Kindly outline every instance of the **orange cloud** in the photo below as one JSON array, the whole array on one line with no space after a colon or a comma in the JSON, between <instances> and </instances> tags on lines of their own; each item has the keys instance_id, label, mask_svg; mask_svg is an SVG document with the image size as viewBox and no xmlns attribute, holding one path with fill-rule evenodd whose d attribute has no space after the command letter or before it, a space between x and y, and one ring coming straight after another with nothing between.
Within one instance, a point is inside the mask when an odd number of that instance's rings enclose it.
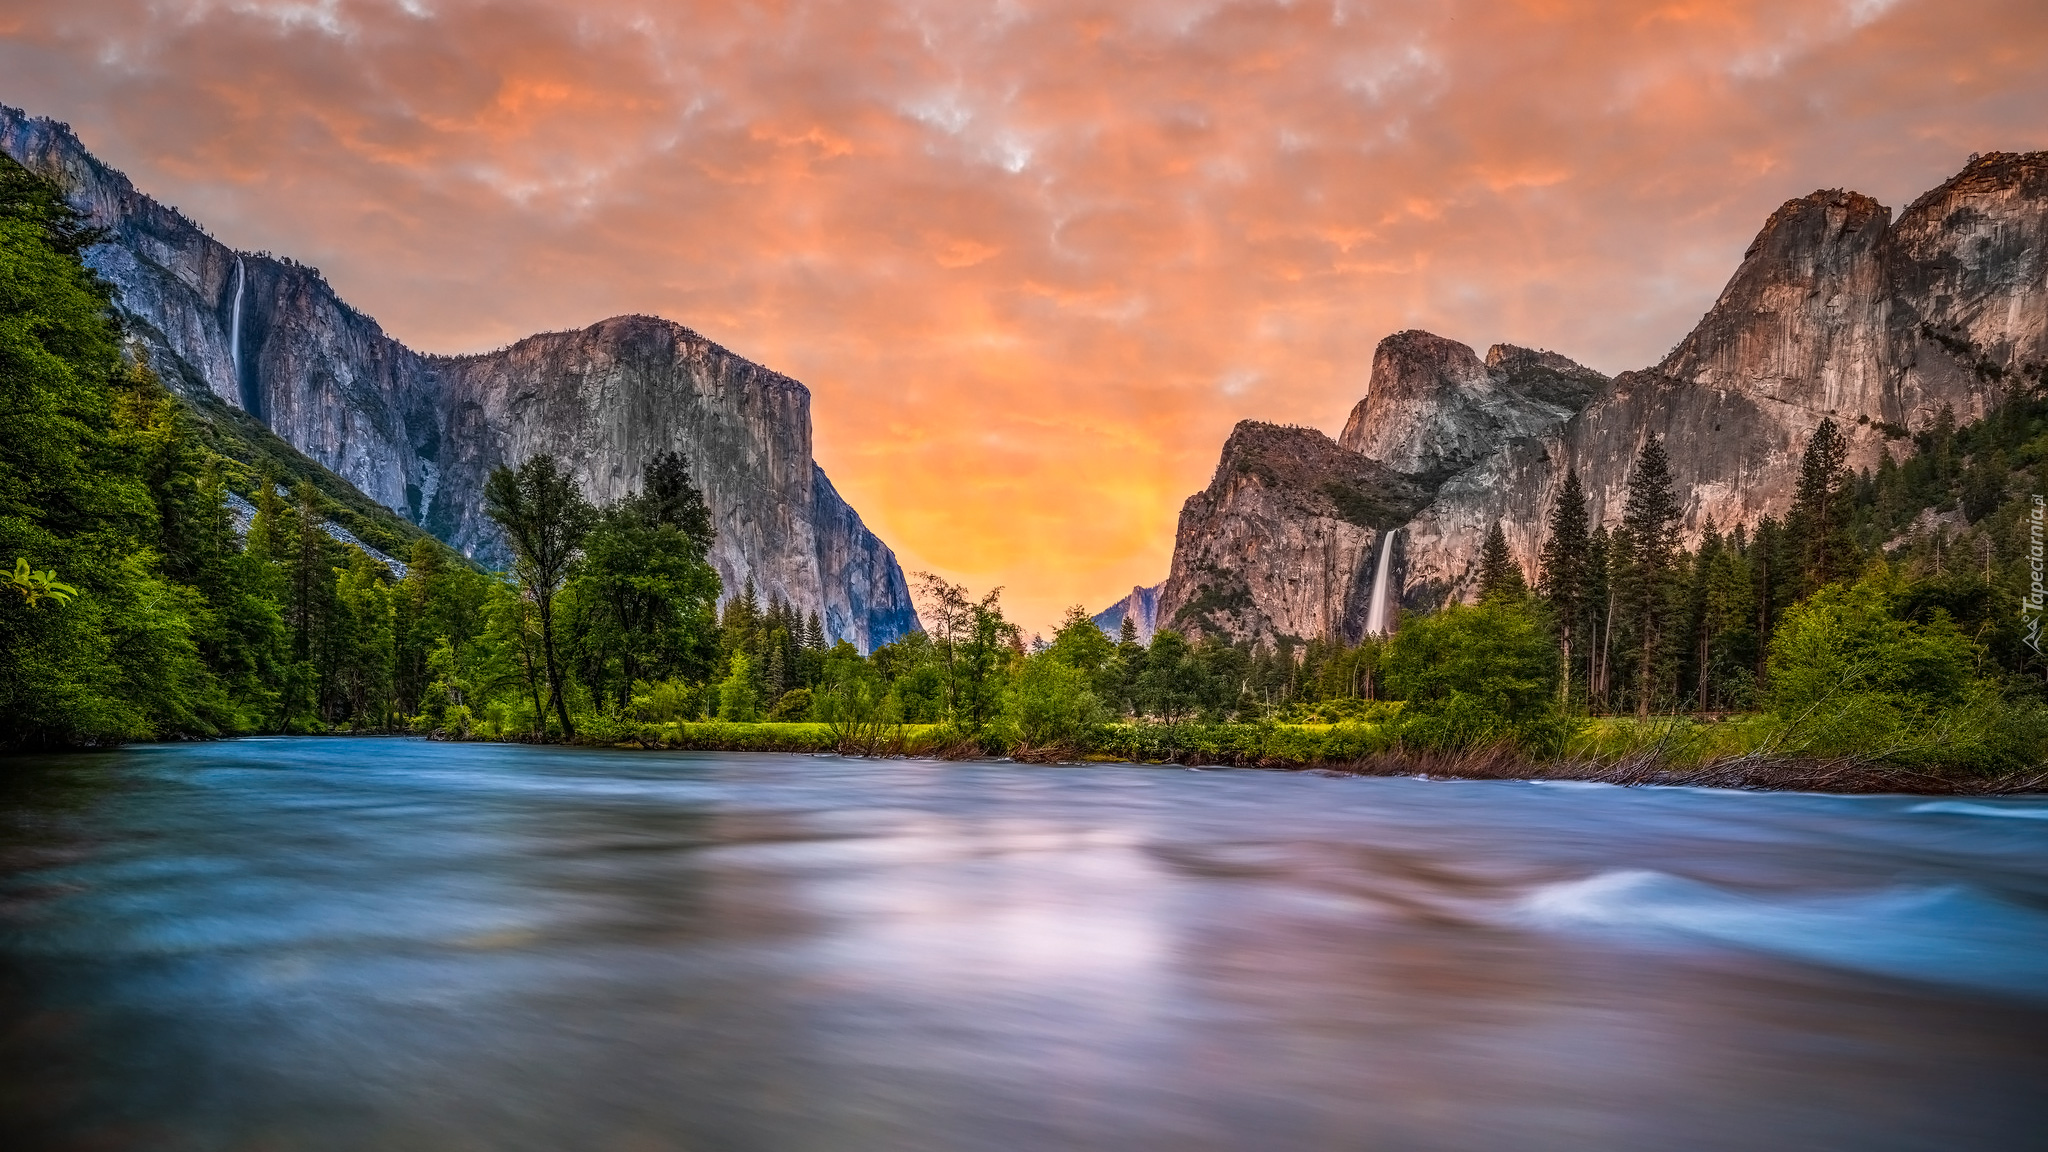
<instances>
[{"instance_id":1,"label":"orange cloud","mask_svg":"<svg viewBox=\"0 0 2048 1152\"><path fill-rule=\"evenodd\" d=\"M0 21L0 100L70 121L98 153L238 246L285 252L321 266L345 296L417 348L461 352L633 310L670 316L812 386L819 460L905 563L981 587L998 584L1029 627L1045 628L1066 603L1101 604L1165 574L1179 502L1205 483L1230 424L1246 416L1336 428L1363 388L1378 338L1415 325L1480 345L1500 339L1558 349L1611 372L1657 359L1708 305L1762 219L1783 200L1821 187L1854 186L1898 207L1982 150L2048 148L2048 13L2034 0L1683 0L1651 6L1619 0L1299 0L796 0L750 5L675 0L334 0L330 3L14 0Z\"/></svg>"}]
</instances>

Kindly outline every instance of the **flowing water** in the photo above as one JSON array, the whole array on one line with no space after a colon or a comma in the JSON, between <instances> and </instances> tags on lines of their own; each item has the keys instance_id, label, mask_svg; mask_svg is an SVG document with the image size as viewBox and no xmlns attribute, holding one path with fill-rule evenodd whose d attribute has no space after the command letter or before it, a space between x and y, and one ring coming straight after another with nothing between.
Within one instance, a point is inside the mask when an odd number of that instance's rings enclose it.
<instances>
[{"instance_id":1,"label":"flowing water","mask_svg":"<svg viewBox=\"0 0 2048 1152\"><path fill-rule=\"evenodd\" d=\"M1364 631L1368 635L1380 635L1387 631L1389 592L1389 579L1391 571L1391 551L1395 534L1393 530L1383 530L1379 557L1368 601L1368 613Z\"/></svg>"},{"instance_id":2,"label":"flowing water","mask_svg":"<svg viewBox=\"0 0 2048 1152\"><path fill-rule=\"evenodd\" d=\"M243 258L238 255L236 259L236 278L231 313L231 325L229 339L231 357L237 391L237 395L242 396L246 407L249 395L249 389L242 372L241 328L242 304L245 286L245 270Z\"/></svg>"},{"instance_id":3,"label":"flowing water","mask_svg":"<svg viewBox=\"0 0 2048 1152\"><path fill-rule=\"evenodd\" d=\"M10 1149L472 1150L869 1149L2007 1149L2048 1145L2048 799L1936 801L1098 766L1063 767L549 749L333 739L241 741L2 762L7 800L0 866L0 1113Z\"/></svg>"}]
</instances>

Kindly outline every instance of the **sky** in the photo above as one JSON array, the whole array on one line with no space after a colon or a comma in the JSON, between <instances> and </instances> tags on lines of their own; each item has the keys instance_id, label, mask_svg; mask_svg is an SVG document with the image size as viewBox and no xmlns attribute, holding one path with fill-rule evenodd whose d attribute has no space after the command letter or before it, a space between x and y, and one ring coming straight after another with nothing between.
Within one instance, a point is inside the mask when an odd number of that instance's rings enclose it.
<instances>
[{"instance_id":1,"label":"sky","mask_svg":"<svg viewBox=\"0 0 2048 1152\"><path fill-rule=\"evenodd\" d=\"M1229 428L1243 418L1337 430L1366 388L1376 342L1402 329L1552 349L1610 373L1653 364L1698 320L1774 207L1819 188L1856 188L1899 210L1980 152L2048 149L2048 5L2036 0L1738 0L1734 2L997 0L715 3L608 0L0 0L0 101L69 122L92 151L232 245L317 265L345 298L423 352L471 352L629 312L664 315L810 386L817 459L904 566L1003 594L1014 619L1045 631L1071 603L1095 610L1167 574L1180 503L1207 484Z\"/></svg>"}]
</instances>

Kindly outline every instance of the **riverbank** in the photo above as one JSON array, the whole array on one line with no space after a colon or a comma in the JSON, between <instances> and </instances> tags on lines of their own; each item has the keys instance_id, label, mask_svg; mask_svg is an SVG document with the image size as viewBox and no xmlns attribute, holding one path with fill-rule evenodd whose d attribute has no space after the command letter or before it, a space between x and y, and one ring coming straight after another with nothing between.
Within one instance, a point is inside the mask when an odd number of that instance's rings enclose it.
<instances>
[{"instance_id":1,"label":"riverbank","mask_svg":"<svg viewBox=\"0 0 2048 1152\"><path fill-rule=\"evenodd\" d=\"M990 734L970 735L950 725L895 725L855 729L819 723L730 723L715 721L589 728L576 742L611 747L700 751L797 753L1056 763L1089 762L1234 767L1358 776L1418 776L1444 779L1531 780L1844 794L2007 795L2048 793L2048 765L1994 773L1787 752L1757 725L1741 721L1702 724L1683 717L1640 724L1626 718L1607 718L1587 723L1558 756L1538 757L1507 746L1452 750L1406 747L1386 728L1371 724L1102 725L1083 743L1036 747Z\"/></svg>"}]
</instances>

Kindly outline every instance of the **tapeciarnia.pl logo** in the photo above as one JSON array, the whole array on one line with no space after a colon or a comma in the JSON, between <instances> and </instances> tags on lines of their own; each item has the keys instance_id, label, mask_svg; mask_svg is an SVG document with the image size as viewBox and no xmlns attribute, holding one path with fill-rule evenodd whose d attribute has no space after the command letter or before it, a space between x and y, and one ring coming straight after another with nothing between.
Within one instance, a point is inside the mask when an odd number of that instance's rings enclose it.
<instances>
[{"instance_id":1,"label":"tapeciarnia.pl logo","mask_svg":"<svg viewBox=\"0 0 2048 1152\"><path fill-rule=\"evenodd\" d=\"M2038 655L2043 655L2041 644L2041 629L2044 604L2048 604L2048 587L2044 587L2044 566L2048 566L2048 558L2044 558L2044 528L2048 528L2048 498L2036 493L2032 498L2029 520L2030 538L2029 558L2030 588L2023 605L2023 620L2025 631L2025 643Z\"/></svg>"}]
</instances>

